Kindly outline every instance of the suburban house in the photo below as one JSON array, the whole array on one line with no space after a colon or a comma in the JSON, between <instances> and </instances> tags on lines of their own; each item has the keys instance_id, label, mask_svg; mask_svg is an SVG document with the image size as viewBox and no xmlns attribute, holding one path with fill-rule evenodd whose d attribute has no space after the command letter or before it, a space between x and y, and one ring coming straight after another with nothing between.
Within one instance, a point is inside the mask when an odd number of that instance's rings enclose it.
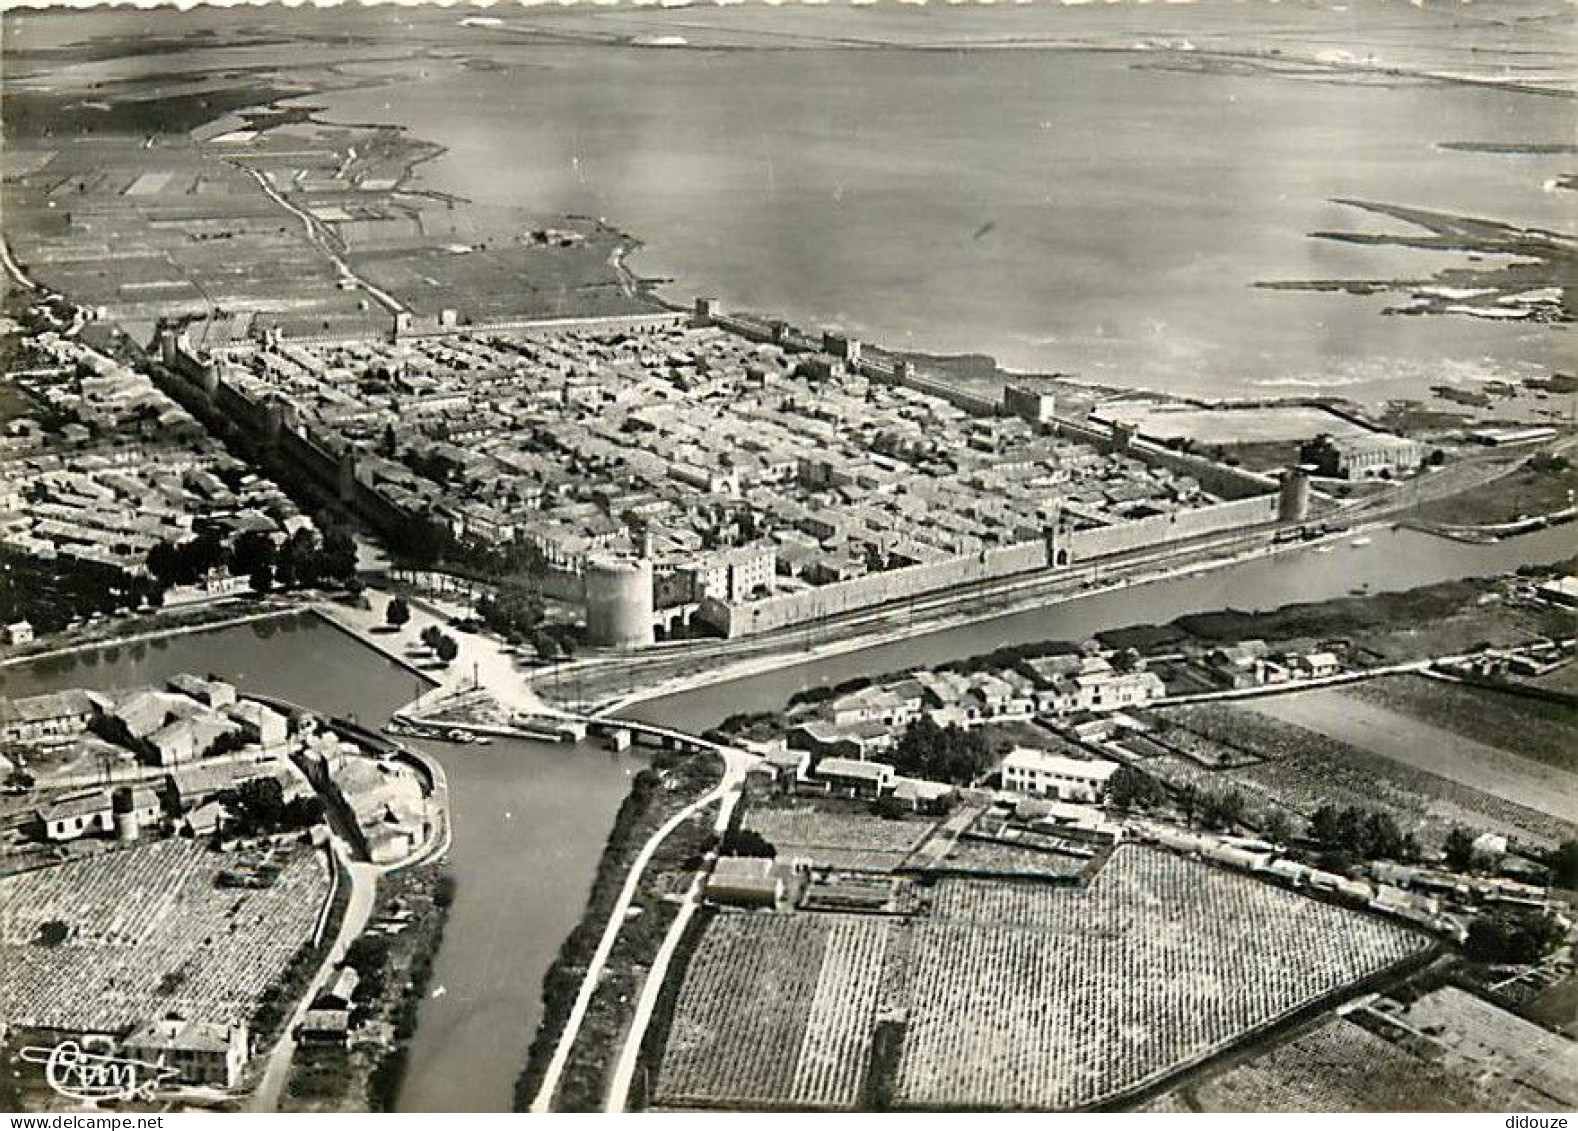
<instances>
[{"instance_id":1,"label":"suburban house","mask_svg":"<svg viewBox=\"0 0 1578 1131\"><path fill-rule=\"evenodd\" d=\"M917 812L926 813L938 813L950 807L956 792L954 788L948 784L910 777L896 777L891 797Z\"/></svg>"},{"instance_id":2,"label":"suburban house","mask_svg":"<svg viewBox=\"0 0 1578 1131\"><path fill-rule=\"evenodd\" d=\"M851 724L843 727L825 720L812 720L793 728L786 739L790 749L806 752L817 758L839 758L864 759L891 748L897 740L896 734L880 722L872 721Z\"/></svg>"},{"instance_id":3,"label":"suburban house","mask_svg":"<svg viewBox=\"0 0 1578 1131\"><path fill-rule=\"evenodd\" d=\"M255 701L242 700L225 709L225 714L240 725L248 741L261 745L266 750L272 750L286 744L289 736L289 719L283 714Z\"/></svg>"},{"instance_id":4,"label":"suburban house","mask_svg":"<svg viewBox=\"0 0 1578 1131\"><path fill-rule=\"evenodd\" d=\"M36 820L44 839L54 842L66 842L83 836L110 835L116 832L115 805L112 791L95 789L60 799L38 810ZM127 815L132 829L155 825L162 819L162 807L155 792L147 787L129 790Z\"/></svg>"},{"instance_id":5,"label":"suburban house","mask_svg":"<svg viewBox=\"0 0 1578 1131\"><path fill-rule=\"evenodd\" d=\"M1237 689L1258 686L1266 682L1267 645L1262 640L1244 640L1233 645L1214 649L1207 657L1206 664L1215 680L1228 688Z\"/></svg>"},{"instance_id":6,"label":"suburban house","mask_svg":"<svg viewBox=\"0 0 1578 1131\"><path fill-rule=\"evenodd\" d=\"M238 700L235 686L223 681L205 679L185 673L178 673L167 680L166 686L171 691L188 697L202 703L211 708L217 709L233 705Z\"/></svg>"},{"instance_id":7,"label":"suburban house","mask_svg":"<svg viewBox=\"0 0 1578 1131\"><path fill-rule=\"evenodd\" d=\"M890 792L896 783L897 776L894 767L885 763L831 757L821 759L812 774L829 792L858 797L875 798Z\"/></svg>"}]
</instances>

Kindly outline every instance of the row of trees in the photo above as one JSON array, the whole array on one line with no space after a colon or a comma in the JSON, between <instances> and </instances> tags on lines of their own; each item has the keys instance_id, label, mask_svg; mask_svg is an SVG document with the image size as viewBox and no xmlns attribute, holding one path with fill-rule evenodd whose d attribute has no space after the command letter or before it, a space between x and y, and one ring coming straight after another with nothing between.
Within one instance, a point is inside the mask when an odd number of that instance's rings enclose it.
<instances>
[{"instance_id":1,"label":"row of trees","mask_svg":"<svg viewBox=\"0 0 1578 1131\"><path fill-rule=\"evenodd\" d=\"M212 527L204 528L193 537L177 543L162 540L151 548L146 559L147 572L161 588L195 584L216 570L247 577L254 591L265 592L277 587L287 589L349 583L356 574L356 547L349 531L325 515L314 520L316 529L301 528L278 545L269 533L247 530L228 545L222 532Z\"/></svg>"},{"instance_id":2,"label":"row of trees","mask_svg":"<svg viewBox=\"0 0 1578 1131\"><path fill-rule=\"evenodd\" d=\"M46 560L5 552L0 554L0 623L28 622L37 634L60 632L77 619L160 607L165 599L164 587L151 578L112 567L65 558Z\"/></svg>"}]
</instances>

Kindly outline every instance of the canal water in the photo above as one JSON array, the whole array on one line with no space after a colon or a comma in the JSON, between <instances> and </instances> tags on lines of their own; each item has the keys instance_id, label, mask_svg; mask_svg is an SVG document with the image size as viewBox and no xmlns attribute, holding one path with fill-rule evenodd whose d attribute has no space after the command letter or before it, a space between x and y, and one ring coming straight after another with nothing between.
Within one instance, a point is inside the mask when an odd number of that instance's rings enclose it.
<instances>
[{"instance_id":1,"label":"canal water","mask_svg":"<svg viewBox=\"0 0 1578 1131\"><path fill-rule=\"evenodd\" d=\"M426 746L447 769L453 806L454 838L450 859L458 880L457 895L419 1023L399 1108L413 1111L497 1111L510 1109L514 1084L540 1014L540 990L546 969L581 913L608 829L641 759L594 749L501 740L488 747ZM1362 548L1342 542L1323 555L1308 549L1241 564L1216 573L1182 577L1071 601L664 698L631 709L636 717L699 732L735 712L774 709L802 688L918 664L942 662L1013 643L1084 638L1098 631L1224 607L1252 610L1345 594L1361 586L1384 591L1560 560L1576 552L1572 528L1558 528L1491 546L1464 545L1409 531L1379 532ZM246 690L276 696L376 726L420 689L415 676L317 617L300 616L104 649L69 658L0 669L0 695L19 696L75 686L107 688L156 682L178 671L216 673Z\"/></svg>"},{"instance_id":2,"label":"canal water","mask_svg":"<svg viewBox=\"0 0 1578 1131\"><path fill-rule=\"evenodd\" d=\"M454 818L450 863L457 880L456 894L419 1023L398 1108L410 1111L509 1111L514 1086L538 1020L542 981L561 944L580 917L612 819L644 760L637 754L614 755L597 748L499 740L487 747L421 743L446 769ZM0 670L0 695L16 697L81 686L105 689L158 683L179 671L219 675L246 691L271 695L376 727L427 687L417 676L319 618L305 614L87 652Z\"/></svg>"},{"instance_id":3,"label":"canal water","mask_svg":"<svg viewBox=\"0 0 1578 1131\"><path fill-rule=\"evenodd\" d=\"M1264 611L1293 603L1325 600L1359 590L1372 593L1401 590L1453 579L1496 574L1524 564L1551 564L1578 554L1578 527L1568 525L1493 544L1465 544L1406 529L1377 531L1363 547L1339 540L1323 553L1309 547L1245 562L1220 570L1126 587L836 656L633 705L625 714L643 721L699 732L736 713L774 710L797 692L854 678L953 660L1012 645L1052 640L1081 641L1100 631L1145 624L1162 624L1186 614L1222 609Z\"/></svg>"}]
</instances>

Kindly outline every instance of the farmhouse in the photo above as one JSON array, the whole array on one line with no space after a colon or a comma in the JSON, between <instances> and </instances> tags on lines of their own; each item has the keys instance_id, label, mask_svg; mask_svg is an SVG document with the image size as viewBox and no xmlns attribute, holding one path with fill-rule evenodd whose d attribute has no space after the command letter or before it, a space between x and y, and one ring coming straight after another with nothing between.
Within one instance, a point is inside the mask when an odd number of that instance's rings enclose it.
<instances>
[{"instance_id":1,"label":"farmhouse","mask_svg":"<svg viewBox=\"0 0 1578 1131\"><path fill-rule=\"evenodd\" d=\"M76 735L85 731L103 706L103 699L90 692L78 688L60 692L12 700L0 698L0 740L12 742L31 742L43 739Z\"/></svg>"},{"instance_id":2,"label":"farmhouse","mask_svg":"<svg viewBox=\"0 0 1578 1131\"><path fill-rule=\"evenodd\" d=\"M891 764L839 758L825 758L815 767L814 776L827 787L829 792L838 792L860 797L877 797L891 791L896 781L896 771Z\"/></svg>"},{"instance_id":3,"label":"farmhouse","mask_svg":"<svg viewBox=\"0 0 1578 1131\"><path fill-rule=\"evenodd\" d=\"M733 857L725 856L718 859L706 883L705 897L715 903L748 907L776 907L783 897L785 885L774 860L766 857Z\"/></svg>"},{"instance_id":4,"label":"farmhouse","mask_svg":"<svg viewBox=\"0 0 1578 1131\"><path fill-rule=\"evenodd\" d=\"M183 1084L231 1089L238 1085L247 1057L246 1027L188 1021L173 1015L149 1023L135 1030L122 1041L121 1051L124 1056L152 1063L161 1062L178 1073L177 1079Z\"/></svg>"},{"instance_id":5,"label":"farmhouse","mask_svg":"<svg viewBox=\"0 0 1578 1131\"><path fill-rule=\"evenodd\" d=\"M1108 780L1118 767L1117 763L1101 760L1076 760L1033 748L1019 747L1006 756L1001 766L1002 783L1005 788L1039 795L1050 795L1059 800L1090 802L1098 801L1105 791Z\"/></svg>"},{"instance_id":6,"label":"farmhouse","mask_svg":"<svg viewBox=\"0 0 1578 1131\"><path fill-rule=\"evenodd\" d=\"M106 835L116 832L115 805L112 793L107 790L93 790L63 798L37 812L37 826L44 839L54 842L66 842L83 836ZM122 800L126 807L125 826L130 831L158 823L162 815L162 808L157 796L152 789L139 788L130 791Z\"/></svg>"}]
</instances>

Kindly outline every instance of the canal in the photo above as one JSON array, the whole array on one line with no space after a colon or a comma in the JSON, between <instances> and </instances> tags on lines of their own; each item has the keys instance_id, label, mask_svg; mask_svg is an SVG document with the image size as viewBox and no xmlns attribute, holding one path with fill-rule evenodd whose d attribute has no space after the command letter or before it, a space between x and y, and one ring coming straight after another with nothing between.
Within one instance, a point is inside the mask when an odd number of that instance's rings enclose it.
<instances>
[{"instance_id":1,"label":"canal","mask_svg":"<svg viewBox=\"0 0 1578 1131\"><path fill-rule=\"evenodd\" d=\"M734 714L775 710L800 691L857 677L946 662L1007 646L1051 640L1081 641L1101 631L1143 624L1163 624L1185 614L1224 609L1263 611L1294 603L1325 600L1361 589L1370 593L1396 591L1449 580L1500 573L1525 564L1553 564L1578 554L1575 527L1569 524L1499 543L1480 545L1456 542L1408 529L1376 531L1362 547L1341 540L1322 552L1307 547L1239 563L1223 569L1130 586L860 650L634 704L624 714L643 721L699 732Z\"/></svg>"},{"instance_id":2,"label":"canal","mask_svg":"<svg viewBox=\"0 0 1578 1131\"><path fill-rule=\"evenodd\" d=\"M581 912L611 820L642 760L597 749L502 741L486 747L427 746L449 774L455 834L450 858L459 886L420 1021L398 1107L412 1111L504 1111L512 1104L513 1086L540 1013L540 990L547 968ZM1342 595L1362 586L1381 592L1562 560L1577 551L1570 528L1555 528L1492 546L1465 545L1410 531L1378 532L1366 546L1339 543L1325 554L1305 549L1208 573L1129 587L666 697L631 708L632 716L698 732L737 712L773 710L802 688L927 663L939 663L1014 643L1085 638L1098 631L1225 607L1253 610ZM157 682L178 671L220 674L246 691L270 694L377 726L422 688L416 676L317 618L305 615L81 653L77 656L0 669L0 695L19 696L74 686L115 687Z\"/></svg>"}]
</instances>

